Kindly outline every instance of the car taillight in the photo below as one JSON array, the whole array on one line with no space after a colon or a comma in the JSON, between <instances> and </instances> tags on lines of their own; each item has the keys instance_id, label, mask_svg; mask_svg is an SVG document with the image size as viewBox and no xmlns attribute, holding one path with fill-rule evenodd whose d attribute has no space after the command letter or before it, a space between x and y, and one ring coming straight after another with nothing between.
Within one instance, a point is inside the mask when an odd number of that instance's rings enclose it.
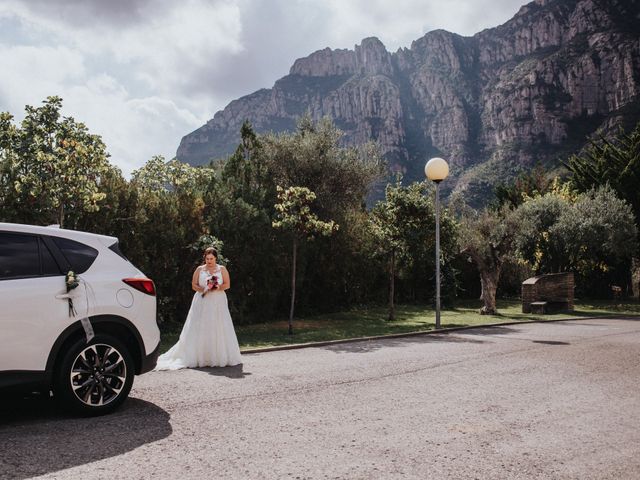
<instances>
[{"instance_id":1,"label":"car taillight","mask_svg":"<svg viewBox=\"0 0 640 480\"><path fill-rule=\"evenodd\" d=\"M122 281L134 288L148 295L155 296L156 294L155 286L152 280L145 278L126 278Z\"/></svg>"}]
</instances>

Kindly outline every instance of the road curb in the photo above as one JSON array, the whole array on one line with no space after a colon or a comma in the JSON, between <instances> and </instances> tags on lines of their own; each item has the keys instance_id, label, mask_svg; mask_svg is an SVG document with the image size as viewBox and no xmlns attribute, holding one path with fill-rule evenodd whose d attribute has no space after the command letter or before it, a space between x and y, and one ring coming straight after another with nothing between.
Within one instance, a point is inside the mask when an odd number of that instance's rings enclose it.
<instances>
[{"instance_id":1,"label":"road curb","mask_svg":"<svg viewBox=\"0 0 640 480\"><path fill-rule=\"evenodd\" d=\"M576 317L560 319L538 320L531 320L474 325L458 327L443 328L436 330L420 331L383 335L324 341L303 343L241 350L241 354L253 354L296 349L310 348L328 346L349 343L372 341L394 338L412 337L422 335L445 334L458 331L475 329L524 324L539 323L546 323L598 319L606 320L611 319L640 319L640 315L626 315L624 316Z\"/></svg>"}]
</instances>

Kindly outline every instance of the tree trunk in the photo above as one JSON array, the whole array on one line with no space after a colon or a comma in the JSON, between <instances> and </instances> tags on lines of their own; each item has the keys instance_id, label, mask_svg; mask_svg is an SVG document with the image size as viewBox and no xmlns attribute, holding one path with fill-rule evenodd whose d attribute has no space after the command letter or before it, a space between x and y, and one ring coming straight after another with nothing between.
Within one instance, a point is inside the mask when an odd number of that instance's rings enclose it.
<instances>
[{"instance_id":1,"label":"tree trunk","mask_svg":"<svg viewBox=\"0 0 640 480\"><path fill-rule=\"evenodd\" d=\"M389 312L388 321L392 321L395 320L395 307L394 303L395 287L395 250L391 251L390 264L390 277L389 300Z\"/></svg>"},{"instance_id":2,"label":"tree trunk","mask_svg":"<svg viewBox=\"0 0 640 480\"><path fill-rule=\"evenodd\" d=\"M291 300L289 320L288 328L288 332L290 335L293 334L292 322L293 320L295 300L296 282L296 274L297 252L297 238L298 237L294 236L293 243L293 250L292 273L292 287Z\"/></svg>"},{"instance_id":3,"label":"tree trunk","mask_svg":"<svg viewBox=\"0 0 640 480\"><path fill-rule=\"evenodd\" d=\"M59 214L58 223L60 228L64 228L63 221L64 223L64 205L61 201L59 212Z\"/></svg>"},{"instance_id":4,"label":"tree trunk","mask_svg":"<svg viewBox=\"0 0 640 480\"><path fill-rule=\"evenodd\" d=\"M492 315L497 313L496 304L496 294L500 271L496 270L497 271L486 271L480 272L481 277L482 299L484 304L480 311L481 315L490 314Z\"/></svg>"},{"instance_id":5,"label":"tree trunk","mask_svg":"<svg viewBox=\"0 0 640 480\"><path fill-rule=\"evenodd\" d=\"M640 258L634 257L632 260L631 274L632 290L632 294L633 298L638 299L640 298Z\"/></svg>"}]
</instances>

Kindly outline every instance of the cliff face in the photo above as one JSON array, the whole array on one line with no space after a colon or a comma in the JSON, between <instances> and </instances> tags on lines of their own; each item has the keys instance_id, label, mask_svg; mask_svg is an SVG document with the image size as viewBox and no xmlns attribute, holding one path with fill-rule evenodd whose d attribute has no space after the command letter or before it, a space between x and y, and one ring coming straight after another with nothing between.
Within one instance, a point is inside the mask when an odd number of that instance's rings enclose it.
<instances>
[{"instance_id":1,"label":"cliff face","mask_svg":"<svg viewBox=\"0 0 640 480\"><path fill-rule=\"evenodd\" d=\"M344 132L347 145L378 140L392 170L405 172L407 180L421 179L425 160L437 155L448 159L452 167L452 181L446 183L481 199L498 182L537 162L553 165L557 159L581 148L587 135L600 128L609 129L619 122L628 125L640 121L640 0L537 0L525 6L507 24L465 38L442 30L430 32L392 55L377 38L366 38L353 50L321 50L295 62L288 75L277 81L272 89L264 89L234 101L201 128L183 138L177 153L178 159L198 165L231 153L238 144L241 123L248 118L258 132L294 130L296 119L307 111L315 118L330 116Z\"/></svg>"}]
</instances>

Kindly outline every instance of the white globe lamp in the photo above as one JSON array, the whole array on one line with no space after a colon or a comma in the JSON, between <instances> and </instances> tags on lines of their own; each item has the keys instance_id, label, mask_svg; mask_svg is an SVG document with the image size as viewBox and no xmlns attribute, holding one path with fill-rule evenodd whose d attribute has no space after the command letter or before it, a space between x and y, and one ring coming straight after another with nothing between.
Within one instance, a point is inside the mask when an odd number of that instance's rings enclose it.
<instances>
[{"instance_id":1,"label":"white globe lamp","mask_svg":"<svg viewBox=\"0 0 640 480\"><path fill-rule=\"evenodd\" d=\"M439 184L449 175L449 167L446 161L438 156L429 160L425 166L425 176L436 184L436 191L435 195L436 199L435 204L436 228L436 314L435 329L441 328L440 313L440 261L439 208Z\"/></svg>"},{"instance_id":2,"label":"white globe lamp","mask_svg":"<svg viewBox=\"0 0 640 480\"><path fill-rule=\"evenodd\" d=\"M431 159L426 163L425 168L425 174L428 179L437 183L441 182L443 180L448 176L449 172L449 167L447 163L444 159L437 157Z\"/></svg>"}]
</instances>

